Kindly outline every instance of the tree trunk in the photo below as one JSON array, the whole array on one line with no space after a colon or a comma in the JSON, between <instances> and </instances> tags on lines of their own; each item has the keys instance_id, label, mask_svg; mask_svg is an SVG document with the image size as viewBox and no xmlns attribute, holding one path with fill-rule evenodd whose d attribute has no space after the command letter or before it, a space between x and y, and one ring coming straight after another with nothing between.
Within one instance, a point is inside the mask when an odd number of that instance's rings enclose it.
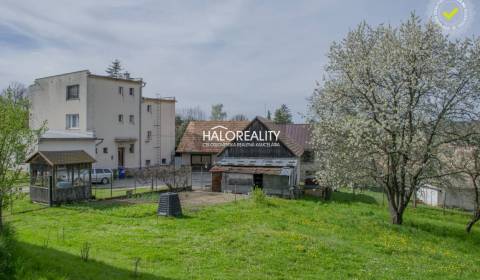
<instances>
[{"instance_id":1,"label":"tree trunk","mask_svg":"<svg viewBox=\"0 0 480 280\"><path fill-rule=\"evenodd\" d=\"M467 233L470 233L472 228L475 224L477 222L480 220L480 209L477 208L475 211L474 215L471 220L467 225L466 229Z\"/></svg>"},{"instance_id":2,"label":"tree trunk","mask_svg":"<svg viewBox=\"0 0 480 280\"><path fill-rule=\"evenodd\" d=\"M395 211L391 211L391 218L392 224L398 225L402 225L403 221L403 211L401 212Z\"/></svg>"},{"instance_id":3,"label":"tree trunk","mask_svg":"<svg viewBox=\"0 0 480 280\"><path fill-rule=\"evenodd\" d=\"M391 219L392 224L401 225L403 222L403 213L406 207L402 207L402 203L399 198L397 201L397 197L387 188L386 187L386 192L388 203Z\"/></svg>"}]
</instances>

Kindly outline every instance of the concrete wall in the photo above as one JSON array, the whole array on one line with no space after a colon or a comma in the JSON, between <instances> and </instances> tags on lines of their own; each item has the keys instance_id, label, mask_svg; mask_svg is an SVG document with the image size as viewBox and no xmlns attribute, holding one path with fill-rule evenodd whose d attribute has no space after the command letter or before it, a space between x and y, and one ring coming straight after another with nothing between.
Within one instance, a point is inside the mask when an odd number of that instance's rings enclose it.
<instances>
[{"instance_id":1,"label":"concrete wall","mask_svg":"<svg viewBox=\"0 0 480 280\"><path fill-rule=\"evenodd\" d=\"M156 133L155 122L157 116L154 105L152 113L147 114L146 104L144 104L141 95L142 81L115 79L107 77L91 75L87 70L37 79L29 89L29 93L32 105L30 124L32 128L37 128L46 121L49 130L66 130L66 114L79 114L79 128L70 131L80 132L93 131L97 139L97 151L94 155L97 161L96 166L100 168L110 168L114 169L118 167L118 147L125 147L125 168L137 168L145 165L146 159L150 159L153 165L157 159L156 146L160 142L160 162L163 157L169 165L173 154L175 146L175 100L160 102L160 134ZM79 84L79 100L66 100L66 86ZM58 149L66 149L79 146L65 143L59 143ZM150 143L145 143L147 130L152 130L153 137ZM123 122L118 121L118 114L123 114ZM128 141L115 141L116 138L131 139ZM134 144L134 152L130 153L130 144ZM134 122L130 123L129 116L134 115ZM134 91L133 96L128 93L131 87ZM119 94L119 87L123 87L123 94ZM160 137L162 141L156 141L156 137ZM107 147L107 154L103 149ZM87 152L91 153L91 147Z\"/></svg>"},{"instance_id":2,"label":"concrete wall","mask_svg":"<svg viewBox=\"0 0 480 280\"><path fill-rule=\"evenodd\" d=\"M146 161L150 160L151 165L162 165L162 159L165 159L166 164L171 164L175 150L175 100L164 100L160 99L156 100L148 99L144 99L142 107L142 157L143 165L146 166ZM152 131L152 137L149 141L147 137L148 131ZM151 105L151 113L147 109L148 105Z\"/></svg>"},{"instance_id":3,"label":"concrete wall","mask_svg":"<svg viewBox=\"0 0 480 280\"><path fill-rule=\"evenodd\" d=\"M81 71L73 73L38 79L29 88L29 95L31 103L30 120L30 126L33 128L39 128L45 121L48 128L54 130L66 130L66 114L79 114L79 129L72 129L72 131L87 131L87 83L88 71ZM79 100L66 100L66 92L67 86L79 84Z\"/></svg>"},{"instance_id":4,"label":"concrete wall","mask_svg":"<svg viewBox=\"0 0 480 280\"><path fill-rule=\"evenodd\" d=\"M140 164L140 147L139 143L140 125L140 93L141 83L127 80L118 80L95 76L90 76L88 80L88 94L89 122L88 129L95 132L96 137L104 140L97 147L98 152L96 158L98 167L114 169L118 167L118 148L121 147L125 148L125 168L138 168ZM114 138L130 138L135 140L128 142L116 142ZM130 153L129 148L130 144L134 144L134 152ZM118 114L123 114L123 122L118 121ZM134 88L134 94L132 97L129 93L129 88ZM130 123L129 118L130 114L134 116L134 122ZM123 87L123 94L119 94L119 87ZM108 149L107 153L103 152L104 148Z\"/></svg>"}]
</instances>

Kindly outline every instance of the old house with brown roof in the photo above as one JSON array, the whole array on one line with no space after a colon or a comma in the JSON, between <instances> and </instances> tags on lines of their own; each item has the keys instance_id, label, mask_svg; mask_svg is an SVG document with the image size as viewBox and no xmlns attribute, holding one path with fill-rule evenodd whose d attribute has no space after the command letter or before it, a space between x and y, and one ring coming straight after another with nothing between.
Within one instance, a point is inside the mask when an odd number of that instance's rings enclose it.
<instances>
[{"instance_id":1,"label":"old house with brown roof","mask_svg":"<svg viewBox=\"0 0 480 280\"><path fill-rule=\"evenodd\" d=\"M313 160L310 142L311 134L311 126L306 124L286 124L278 125L260 116L251 121L192 121L188 126L177 149L177 153L181 154L183 165L191 165L194 170L203 169L212 172L212 191L224 191L240 193L248 193L254 185L263 188L268 194L287 195L291 187L298 186L300 182L309 171L313 169Z\"/></svg>"}]
</instances>

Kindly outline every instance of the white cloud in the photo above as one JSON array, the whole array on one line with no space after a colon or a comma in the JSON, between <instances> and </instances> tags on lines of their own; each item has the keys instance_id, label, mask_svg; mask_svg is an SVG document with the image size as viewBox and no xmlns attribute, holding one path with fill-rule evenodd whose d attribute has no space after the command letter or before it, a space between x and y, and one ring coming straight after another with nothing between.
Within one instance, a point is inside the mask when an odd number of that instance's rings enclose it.
<instances>
[{"instance_id":1,"label":"white cloud","mask_svg":"<svg viewBox=\"0 0 480 280\"><path fill-rule=\"evenodd\" d=\"M102 0L66 1L3 0L0 22L0 87L4 87L9 81L18 81L29 84L37 77L85 69L101 74L112 59L119 58L133 75L142 76L147 82L145 95L177 96L179 108L199 105L208 112L212 103L224 103L225 107L231 114L242 113L252 116L264 113L265 106L272 110L283 103L288 104L294 113L306 111L306 99L312 92L315 80L321 79L327 51L332 40L338 40L351 28L360 21L366 18L373 23L386 22L396 22L407 17L411 9L426 10L426 5L413 0L404 1L366 0L345 2L341 1L158 1L151 0L139 1Z\"/></svg>"}]
</instances>

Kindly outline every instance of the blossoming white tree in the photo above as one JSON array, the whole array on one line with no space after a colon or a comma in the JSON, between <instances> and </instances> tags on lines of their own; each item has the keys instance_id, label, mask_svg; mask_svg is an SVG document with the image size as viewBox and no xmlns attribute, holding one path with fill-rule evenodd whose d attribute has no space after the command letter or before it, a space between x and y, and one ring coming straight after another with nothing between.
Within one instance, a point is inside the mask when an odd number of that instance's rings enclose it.
<instances>
[{"instance_id":1,"label":"blossoming white tree","mask_svg":"<svg viewBox=\"0 0 480 280\"><path fill-rule=\"evenodd\" d=\"M409 19L397 28L387 25L372 27L363 22L340 42L331 44L324 82L319 85L311 99L312 120L316 123L313 140L319 162L318 180L329 185L340 185L352 182L374 183L383 187L388 200L392 224L402 224L404 212L417 187L431 180L445 175L438 156L440 148L447 144L472 135L476 131L463 129L455 123L477 120L480 101L480 40L450 41L433 22L424 24L413 14Z\"/></svg>"}]
</instances>

